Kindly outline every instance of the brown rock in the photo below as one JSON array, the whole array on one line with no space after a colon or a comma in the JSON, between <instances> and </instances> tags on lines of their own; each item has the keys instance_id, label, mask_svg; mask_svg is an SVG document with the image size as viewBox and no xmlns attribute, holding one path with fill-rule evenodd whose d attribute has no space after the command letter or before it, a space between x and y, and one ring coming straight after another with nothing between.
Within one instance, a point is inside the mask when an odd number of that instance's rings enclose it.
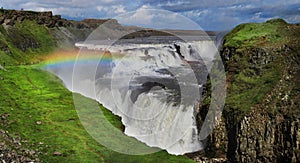
<instances>
[{"instance_id":1,"label":"brown rock","mask_svg":"<svg viewBox=\"0 0 300 163\"><path fill-rule=\"evenodd\" d=\"M53 15L51 11L46 11L48 12L39 12L39 14L37 15L41 16L52 17L52 15Z\"/></svg>"}]
</instances>

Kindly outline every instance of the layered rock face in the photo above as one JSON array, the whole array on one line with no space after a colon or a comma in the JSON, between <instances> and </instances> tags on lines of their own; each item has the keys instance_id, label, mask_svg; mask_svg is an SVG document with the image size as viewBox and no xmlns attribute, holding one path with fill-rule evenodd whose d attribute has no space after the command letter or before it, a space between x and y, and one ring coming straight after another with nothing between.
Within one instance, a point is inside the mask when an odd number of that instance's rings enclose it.
<instances>
[{"instance_id":1,"label":"layered rock face","mask_svg":"<svg viewBox=\"0 0 300 163\"><path fill-rule=\"evenodd\" d=\"M222 119L217 127L208 139L206 151L202 160L209 158L209 162L216 162L214 158L223 158L216 161L221 163L225 159L229 162L300 162L300 113L299 94L300 89L299 85L300 77L300 25L290 25L279 19L280 20L272 20L262 24L246 24L238 26L225 37L224 44L220 52L226 69L227 79L227 96ZM202 103L199 107L202 112L198 117L200 123L203 118L203 114L208 108L206 103Z\"/></svg>"},{"instance_id":2,"label":"layered rock face","mask_svg":"<svg viewBox=\"0 0 300 163\"><path fill-rule=\"evenodd\" d=\"M62 19L60 15L56 15L54 16L51 11L47 12L33 12L29 11L11 10L3 10L1 11L0 12L0 24L8 25L12 26L17 22L21 22L25 20L25 19L29 20L33 20L40 24L44 25L49 28L64 26L70 26L73 24L65 19Z\"/></svg>"},{"instance_id":3,"label":"layered rock face","mask_svg":"<svg viewBox=\"0 0 300 163\"><path fill-rule=\"evenodd\" d=\"M73 27L81 29L90 28L94 29L98 27L100 25L107 21L112 24L118 25L118 24L117 20L109 19L86 19L82 21L72 21L64 19L59 15L53 15L51 11L43 12L26 11L20 10L0 10L0 24L13 26L16 22L21 22L25 20L29 20L36 21L39 25L44 25L49 28L58 27Z\"/></svg>"},{"instance_id":4,"label":"layered rock face","mask_svg":"<svg viewBox=\"0 0 300 163\"><path fill-rule=\"evenodd\" d=\"M299 154L298 148L299 150L300 136L299 128L300 126L299 119L294 119L296 120L286 118L282 115L278 115L274 117L271 117L267 114L258 114L252 111L249 116L245 116L240 125L240 129L237 133L237 148L235 151L236 158L232 157L231 159L243 162L251 162L255 161L260 162L296 162L300 160Z\"/></svg>"}]
</instances>

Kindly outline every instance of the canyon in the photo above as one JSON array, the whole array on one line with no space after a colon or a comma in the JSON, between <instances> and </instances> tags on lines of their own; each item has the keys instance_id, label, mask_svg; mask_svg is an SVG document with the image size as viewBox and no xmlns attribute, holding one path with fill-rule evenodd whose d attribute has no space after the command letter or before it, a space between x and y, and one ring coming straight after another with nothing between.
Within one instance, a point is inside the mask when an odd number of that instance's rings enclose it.
<instances>
[{"instance_id":1,"label":"canyon","mask_svg":"<svg viewBox=\"0 0 300 163\"><path fill-rule=\"evenodd\" d=\"M217 121L218 125L203 143L207 147L199 152L185 154L189 157L198 162L300 162L300 129L299 91L300 69L299 62L300 28L299 24L289 24L281 19L275 19L262 23L251 23L239 25L226 35L220 48L219 53L226 72L226 85L227 89L224 110L221 118ZM142 29L138 27L122 27L116 20L106 19L102 20L88 19L81 21L70 21L57 16L53 16L51 12L37 12L6 10L0 10L0 60L1 70L4 74L8 66L25 65L31 65L42 61L42 55L50 53L56 49L63 49L74 48L75 43L83 41L89 36L96 27L103 23L108 22L108 27L113 27L107 32L118 33L135 33L124 39L143 37L159 36L163 34L151 29ZM209 110L212 98L211 83L211 76L207 76L207 83L203 85L202 100L196 110L195 119L197 123L198 131L200 131ZM34 27L40 32L32 32L29 27ZM9 144L3 146L9 149Z\"/></svg>"}]
</instances>

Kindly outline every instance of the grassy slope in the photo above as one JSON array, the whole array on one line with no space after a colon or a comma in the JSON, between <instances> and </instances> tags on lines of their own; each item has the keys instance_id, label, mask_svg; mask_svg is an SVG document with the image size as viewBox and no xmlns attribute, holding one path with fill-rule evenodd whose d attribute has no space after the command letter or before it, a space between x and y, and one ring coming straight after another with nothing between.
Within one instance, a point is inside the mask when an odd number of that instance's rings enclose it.
<instances>
[{"instance_id":1,"label":"grassy slope","mask_svg":"<svg viewBox=\"0 0 300 163\"><path fill-rule=\"evenodd\" d=\"M233 29L231 32L226 35L226 41L224 46L240 47L239 48L241 51L245 48L253 46L263 46L267 44L275 46L283 42L285 36L289 36L290 33L286 33L285 28L286 25L289 25L281 19L274 19L268 21L264 23L252 23L242 24Z\"/></svg>"},{"instance_id":2,"label":"grassy slope","mask_svg":"<svg viewBox=\"0 0 300 163\"><path fill-rule=\"evenodd\" d=\"M27 66L18 66L14 67L6 67L7 71L0 70L0 93L1 101L0 114L9 113L8 120L9 124L1 127L2 129L7 130L10 136L15 137L20 137L29 142L22 144L27 148L36 150L40 153L39 158L46 162L124 162L122 161L132 162L193 162L184 156L173 156L168 154L164 151L149 155L133 156L120 154L104 147L98 144L83 128L78 118L74 107L72 95L61 83L61 81L51 74L37 69L33 69ZM118 118L101 106L102 109L109 120L118 128L123 128ZM54 156L53 153L55 150L63 154L60 156ZM37 124L40 120L41 124ZM40 146L39 142L43 142Z\"/></svg>"},{"instance_id":3,"label":"grassy slope","mask_svg":"<svg viewBox=\"0 0 300 163\"><path fill-rule=\"evenodd\" d=\"M185 156L173 156L164 151L149 155L133 156L121 154L113 151L102 146L93 139L84 129L79 120L76 112L74 106L72 93L66 89L58 78L46 72L26 66L21 65L37 62L40 56L53 51L56 44L46 28L31 21L26 21L17 25L6 31L1 25L0 28L0 47L8 47L10 51L9 53L0 50L0 64L4 66L7 71L0 69L0 115L9 115L7 119L0 121L0 129L7 131L12 138L20 138L25 142L21 145L26 149L31 150L35 150L41 160L45 162L194 162ZM101 106L99 106L109 121L116 127L121 129L122 125L119 118ZM24 51L17 47L25 42L27 37L32 41L39 44L37 48L28 48ZM55 151L61 152L61 156L53 156ZM17 152L24 155L24 152L16 150ZM1 136L0 141L5 141ZM86 101L93 101L86 98ZM15 147L8 144L13 149Z\"/></svg>"}]
</instances>

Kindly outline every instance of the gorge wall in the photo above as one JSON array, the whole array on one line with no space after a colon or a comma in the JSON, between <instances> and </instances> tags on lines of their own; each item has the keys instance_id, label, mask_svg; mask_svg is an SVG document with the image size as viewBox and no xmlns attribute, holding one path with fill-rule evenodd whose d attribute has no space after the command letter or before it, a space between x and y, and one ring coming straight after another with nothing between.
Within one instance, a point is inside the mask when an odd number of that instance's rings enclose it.
<instances>
[{"instance_id":1,"label":"gorge wall","mask_svg":"<svg viewBox=\"0 0 300 163\"><path fill-rule=\"evenodd\" d=\"M224 62L227 75L227 97L222 119L217 127L208 139L205 157L195 158L197 160L205 160L211 162L222 162L226 160L230 162L299 162L300 158L300 123L299 94L300 68L299 64L300 56L300 26L288 24L280 19L274 19L261 24L256 23L240 25L231 31L225 38L223 46L220 53ZM198 116L200 123L207 109L208 104L203 102L200 106L200 113ZM207 100L210 93L207 93Z\"/></svg>"}]
</instances>

